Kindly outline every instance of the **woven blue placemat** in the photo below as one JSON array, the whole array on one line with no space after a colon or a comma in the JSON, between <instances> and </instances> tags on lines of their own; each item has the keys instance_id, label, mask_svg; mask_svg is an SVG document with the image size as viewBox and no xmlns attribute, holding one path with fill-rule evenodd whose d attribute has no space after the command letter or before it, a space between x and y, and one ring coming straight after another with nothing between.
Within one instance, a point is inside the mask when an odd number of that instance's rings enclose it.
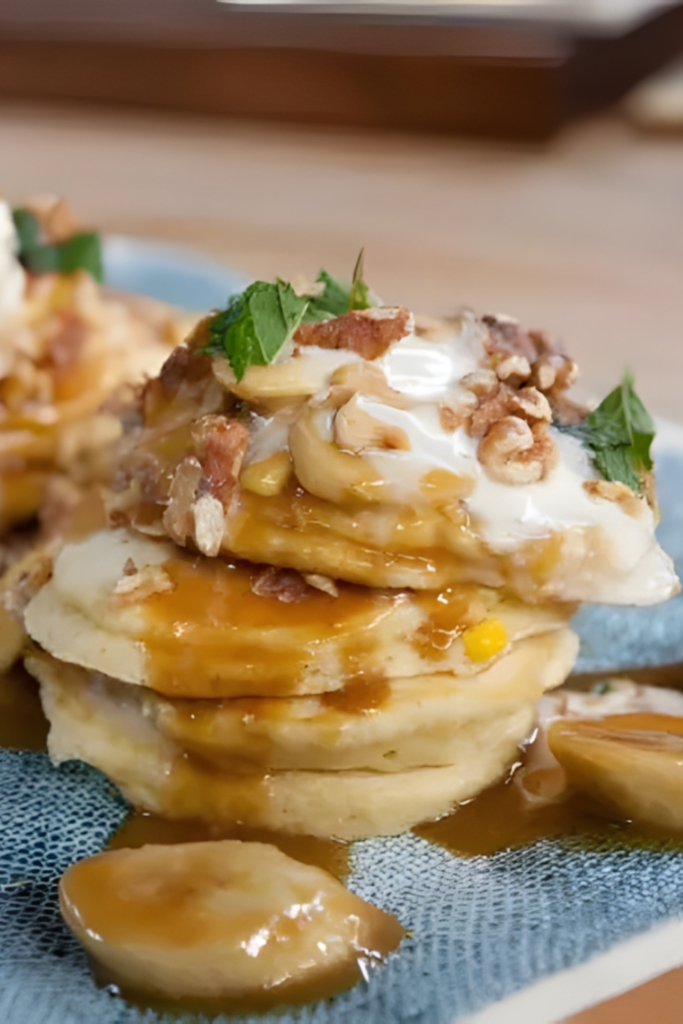
<instances>
[{"instance_id":1,"label":"woven blue placemat","mask_svg":"<svg viewBox=\"0 0 683 1024\"><path fill-rule=\"evenodd\" d=\"M280 1024L447 1024L555 970L577 964L623 939L683 912L683 849L665 843L644 848L617 840L546 841L490 857L459 860L413 835L362 842L355 845L350 888L395 914L412 934L387 966L374 972L369 982L338 998L271 1017ZM5 1024L141 1024L158 1018L127 1006L94 986L83 952L62 923L57 906L57 879L70 863L99 849L126 815L126 805L102 775L78 763L53 768L45 755L0 752L0 1023ZM577 621L582 637L580 669L683 660L683 598L658 609L602 609L582 610ZM659 488L662 506L661 540L683 571L683 455L671 449L659 455ZM246 1020L270 1021L268 1014Z\"/></svg>"}]
</instances>

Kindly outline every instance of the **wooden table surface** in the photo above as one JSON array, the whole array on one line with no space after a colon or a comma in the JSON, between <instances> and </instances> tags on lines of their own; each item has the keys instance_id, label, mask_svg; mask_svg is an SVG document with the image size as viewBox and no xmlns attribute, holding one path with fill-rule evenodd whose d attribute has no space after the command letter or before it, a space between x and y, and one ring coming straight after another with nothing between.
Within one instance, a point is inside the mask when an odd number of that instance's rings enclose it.
<instances>
[{"instance_id":1,"label":"wooden table surface","mask_svg":"<svg viewBox=\"0 0 683 1024\"><path fill-rule=\"evenodd\" d=\"M660 415L682 419L683 341L683 140L643 136L615 116L575 127L547 147L513 147L446 139L295 129L207 119L0 104L0 189L14 200L38 190L66 194L84 219L105 229L187 242L259 277L316 270L322 264L339 273L349 272L360 246L365 245L367 278L383 298L429 313L442 313L463 304L513 314L532 326L545 326L559 334L580 362L586 389L599 396L614 384L626 364L635 371L645 402Z\"/></svg>"},{"instance_id":2,"label":"wooden table surface","mask_svg":"<svg viewBox=\"0 0 683 1024\"><path fill-rule=\"evenodd\" d=\"M640 392L653 412L683 422L683 140L640 135L615 115L578 126L547 147L514 147L452 140L285 128L194 118L6 104L0 106L0 188L14 201L40 190L67 195L84 220L107 230L189 243L252 275L262 277L317 271L321 264L338 273L349 272L361 245L366 247L366 277L384 299L437 315L466 303L482 310L513 313L529 325L554 329L581 364L586 390L599 397L615 384L626 364L636 372ZM680 1019L683 979L676 971L647 991L651 1017L663 1023ZM628 998L584 1017L587 1024L645 1020L637 1002L630 1013Z\"/></svg>"}]
</instances>

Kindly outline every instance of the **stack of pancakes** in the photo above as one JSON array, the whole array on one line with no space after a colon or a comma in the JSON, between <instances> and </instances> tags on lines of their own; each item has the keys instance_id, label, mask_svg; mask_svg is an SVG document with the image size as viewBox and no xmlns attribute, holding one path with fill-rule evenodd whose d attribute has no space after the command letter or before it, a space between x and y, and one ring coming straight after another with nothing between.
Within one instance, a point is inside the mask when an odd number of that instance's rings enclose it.
<instances>
[{"instance_id":1,"label":"stack of pancakes","mask_svg":"<svg viewBox=\"0 0 683 1024\"><path fill-rule=\"evenodd\" d=\"M568 609L556 606L530 611L518 601L472 585L455 586L440 593L379 590L338 583L333 594L321 591L293 572L250 567L181 552L172 545L113 529L67 545L56 560L53 577L28 607L25 624L43 649L27 658L27 667L40 681L45 710L51 722L50 752L57 761L78 757L105 772L134 804L170 817L195 818L318 835L346 837L396 833L445 812L499 778L533 727L535 700L567 676L576 653L576 638L566 627Z\"/></svg>"},{"instance_id":2,"label":"stack of pancakes","mask_svg":"<svg viewBox=\"0 0 683 1024\"><path fill-rule=\"evenodd\" d=\"M477 449L478 367L491 377L502 359L465 323L419 337L407 312L381 309L332 321L319 336L309 331L271 367L251 367L238 382L224 358L206 356L202 328L147 386L127 419L129 433L118 450L108 495L109 525L68 541L56 559L52 577L27 606L25 622L36 648L27 656L51 723L49 749L56 762L78 757L105 772L135 805L168 816L344 838L392 834L447 812L503 776L534 727L535 701L569 674L578 644L568 625L576 598L595 588L612 599L662 600L677 587L670 565L653 538L653 517L645 499L628 491L629 503L584 490L580 473L554 452L533 480L491 480ZM440 383L439 415L424 410L431 400L401 391L389 360L402 345L464 366L463 381ZM512 522L522 495L518 542L477 517L476 499L483 486L495 515ZM571 500L559 524L537 515L557 477ZM453 446L452 470L421 451L412 423L432 431L443 451ZM618 561L605 524L622 523L641 544ZM508 381L496 394L512 403L517 393ZM401 416L405 429L386 429Z\"/></svg>"}]
</instances>

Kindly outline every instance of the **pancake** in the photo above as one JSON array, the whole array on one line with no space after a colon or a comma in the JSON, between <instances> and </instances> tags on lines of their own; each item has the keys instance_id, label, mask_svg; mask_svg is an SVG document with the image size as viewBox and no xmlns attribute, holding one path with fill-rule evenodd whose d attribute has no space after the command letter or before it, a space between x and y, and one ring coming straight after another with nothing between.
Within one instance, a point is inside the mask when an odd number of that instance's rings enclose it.
<instances>
[{"instance_id":1,"label":"pancake","mask_svg":"<svg viewBox=\"0 0 683 1024\"><path fill-rule=\"evenodd\" d=\"M470 678L441 674L350 685L329 695L293 698L241 698L219 701L173 700L74 666L60 665L42 651L27 657L27 668L50 687L62 686L60 701L81 704L80 716L85 720L109 717L119 705L154 728L161 738L219 771L246 774L274 770L340 771L361 769L396 773L411 768L452 764L464 755L468 745L480 746L488 729L525 706L532 706L545 691L560 684L571 669L578 643L575 634L566 629L518 642L508 654ZM54 701L45 701L49 711Z\"/></svg>"},{"instance_id":2,"label":"pancake","mask_svg":"<svg viewBox=\"0 0 683 1024\"><path fill-rule=\"evenodd\" d=\"M393 835L448 812L457 803L469 799L505 774L521 742L529 736L535 719L533 703L483 721L471 730L463 729L456 764L394 772L354 771L274 771L249 775L234 774L183 753L177 744L161 735L152 722L139 713L138 701L112 700L93 707L73 682L83 670L44 657L27 663L41 683L41 698L51 725L48 748L55 763L78 758L106 774L134 805L170 818L192 818L218 824L236 823L283 832L349 839L378 835Z\"/></svg>"},{"instance_id":3,"label":"pancake","mask_svg":"<svg viewBox=\"0 0 683 1024\"><path fill-rule=\"evenodd\" d=\"M28 605L24 618L30 636L56 658L176 697L290 696L339 690L351 678L394 678L446 672L472 676L488 661L503 654L518 640L564 627L575 608L569 604L530 608L497 592L467 584L434 593L376 590L316 579L313 587L300 577L183 553L177 546L119 530L107 530L66 545L56 559L53 576ZM317 588L331 585L332 594Z\"/></svg>"}]
</instances>

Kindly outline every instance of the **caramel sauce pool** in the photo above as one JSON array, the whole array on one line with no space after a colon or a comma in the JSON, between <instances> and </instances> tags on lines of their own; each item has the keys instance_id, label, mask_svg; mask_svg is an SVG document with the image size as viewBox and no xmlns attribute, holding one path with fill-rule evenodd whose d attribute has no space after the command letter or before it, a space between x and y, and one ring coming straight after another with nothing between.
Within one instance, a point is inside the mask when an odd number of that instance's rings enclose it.
<instances>
[{"instance_id":1,"label":"caramel sauce pool","mask_svg":"<svg viewBox=\"0 0 683 1024\"><path fill-rule=\"evenodd\" d=\"M490 855L512 848L528 845L542 839L572 836L613 835L616 827L625 827L597 805L578 795L571 796L561 802L535 807L525 798L513 775L493 786L442 819L418 826L413 830L417 835L448 850L456 856L468 857L480 855Z\"/></svg>"},{"instance_id":2,"label":"caramel sauce pool","mask_svg":"<svg viewBox=\"0 0 683 1024\"><path fill-rule=\"evenodd\" d=\"M516 776L523 766L521 761L506 779L491 787L443 819L417 826L413 832L459 856L490 855L508 849L527 845L542 839L576 836L613 836L618 832L628 833L630 837L683 840L683 835L648 823L630 821L585 793L568 791L564 798L559 798L565 784L562 768L543 768L527 773L523 786L529 793L557 795L558 801L535 805L526 798ZM683 718L655 713L641 712L614 715L601 719L585 720L596 734L631 746L679 745L683 734Z\"/></svg>"},{"instance_id":3,"label":"caramel sauce pool","mask_svg":"<svg viewBox=\"0 0 683 1024\"><path fill-rule=\"evenodd\" d=\"M49 724L44 714L40 700L38 683L20 666L16 666L6 674L0 675L0 748L21 751L43 752L47 750L47 739Z\"/></svg>"}]
</instances>

